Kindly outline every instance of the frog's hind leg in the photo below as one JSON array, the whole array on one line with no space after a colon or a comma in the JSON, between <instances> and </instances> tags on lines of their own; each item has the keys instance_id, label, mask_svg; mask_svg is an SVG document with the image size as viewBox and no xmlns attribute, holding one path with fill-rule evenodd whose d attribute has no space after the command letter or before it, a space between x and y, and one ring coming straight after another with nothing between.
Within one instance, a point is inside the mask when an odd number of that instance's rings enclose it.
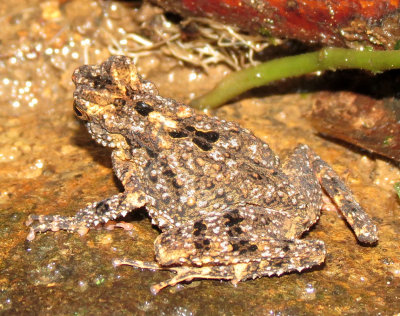
<instances>
[{"instance_id":1,"label":"frog's hind leg","mask_svg":"<svg viewBox=\"0 0 400 316\"><path fill-rule=\"evenodd\" d=\"M315 178L317 178L320 185L327 194L336 204L353 230L357 238L360 242L373 243L378 240L376 227L363 209L355 199L351 191L340 178L336 172L314 152L306 145L298 145L295 149L292 155L284 163L283 168L286 174L293 173L303 186L311 185L315 189ZM315 177L308 177L306 168L311 168ZM315 201L311 198L311 204Z\"/></svg>"},{"instance_id":2,"label":"frog's hind leg","mask_svg":"<svg viewBox=\"0 0 400 316\"><path fill-rule=\"evenodd\" d=\"M30 232L26 239L33 240L37 232L65 230L78 233L83 235L88 231L90 227L94 227L100 223L105 223L120 216L124 216L129 212L145 205L145 195L139 191L137 192L128 194L122 193L113 196L102 201L93 203L78 211L76 215L70 217L58 215L30 215L25 225L30 226Z\"/></svg>"},{"instance_id":3,"label":"frog's hind leg","mask_svg":"<svg viewBox=\"0 0 400 316\"><path fill-rule=\"evenodd\" d=\"M323 242L318 240L311 240L285 239L277 230L273 220L268 218L273 215L263 208L251 205L233 207L217 214L210 214L205 218L194 221L189 221L183 226L167 230L157 237L155 244L155 256L157 263L148 263L132 260L115 260L115 264L126 264L140 268L169 270L178 273L175 277L152 288L157 291L166 286L171 286L183 281L189 281L195 278L204 279L221 279L230 280L235 283L244 280L264 276L280 275L286 272L299 271L319 264L325 260L325 246ZM280 226L285 224L280 221Z\"/></svg>"},{"instance_id":4,"label":"frog's hind leg","mask_svg":"<svg viewBox=\"0 0 400 316\"><path fill-rule=\"evenodd\" d=\"M231 250L225 253L209 255L203 253L204 259L209 262L203 266L184 265L182 266L163 266L156 263L139 261L127 259L118 259L114 260L114 266L124 265L128 265L139 268L155 270L167 270L177 273L172 278L154 285L151 288L152 293L156 294L162 289L168 286L173 286L182 282L189 282L195 279L207 279L230 280L235 284L244 280L265 276L278 276L288 272L304 270L320 264L324 261L326 253L324 243L318 240L300 240L286 241L264 240L259 242L256 248L254 244L249 252L245 252L238 250ZM241 243L236 239L231 241L232 244ZM246 249L244 246L242 250Z\"/></svg>"}]
</instances>

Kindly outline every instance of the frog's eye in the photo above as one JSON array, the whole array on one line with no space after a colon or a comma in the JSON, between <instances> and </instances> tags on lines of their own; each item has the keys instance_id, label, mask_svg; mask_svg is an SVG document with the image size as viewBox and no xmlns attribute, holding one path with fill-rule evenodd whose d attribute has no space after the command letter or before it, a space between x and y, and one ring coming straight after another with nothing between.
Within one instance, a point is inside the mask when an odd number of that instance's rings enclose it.
<instances>
[{"instance_id":1,"label":"frog's eye","mask_svg":"<svg viewBox=\"0 0 400 316\"><path fill-rule=\"evenodd\" d=\"M86 112L79 108L75 102L74 101L73 108L75 113L78 118L82 120L88 121L89 119L89 118Z\"/></svg>"}]
</instances>

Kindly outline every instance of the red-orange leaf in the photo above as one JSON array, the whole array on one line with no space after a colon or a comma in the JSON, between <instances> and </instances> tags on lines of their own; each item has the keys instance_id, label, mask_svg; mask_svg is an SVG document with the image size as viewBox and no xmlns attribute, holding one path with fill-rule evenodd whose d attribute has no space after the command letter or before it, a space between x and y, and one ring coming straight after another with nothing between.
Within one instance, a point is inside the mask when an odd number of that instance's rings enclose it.
<instances>
[{"instance_id":1,"label":"red-orange leaf","mask_svg":"<svg viewBox=\"0 0 400 316\"><path fill-rule=\"evenodd\" d=\"M168 10L180 13L185 16L205 16L221 22L238 26L244 30L256 32L269 33L274 36L297 39L308 42L319 42L324 44L340 46L349 46L370 45L387 49L393 48L400 38L399 23L399 0L304 0L160 0L151 0Z\"/></svg>"}]
</instances>

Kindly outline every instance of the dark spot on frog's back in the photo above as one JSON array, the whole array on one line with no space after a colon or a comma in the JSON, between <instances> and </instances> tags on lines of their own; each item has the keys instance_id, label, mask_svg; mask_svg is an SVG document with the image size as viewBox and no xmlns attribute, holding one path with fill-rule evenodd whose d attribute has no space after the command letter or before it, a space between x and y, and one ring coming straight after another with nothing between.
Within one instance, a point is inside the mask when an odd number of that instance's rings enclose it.
<instances>
[{"instance_id":1,"label":"dark spot on frog's back","mask_svg":"<svg viewBox=\"0 0 400 316\"><path fill-rule=\"evenodd\" d=\"M157 152L153 151L150 149L146 147L146 149L145 147L146 151L150 158L157 158L158 154Z\"/></svg>"},{"instance_id":2,"label":"dark spot on frog's back","mask_svg":"<svg viewBox=\"0 0 400 316\"><path fill-rule=\"evenodd\" d=\"M211 145L206 141L203 139L198 137L194 137L192 141L196 145L201 149L204 151L210 151L212 149L212 145Z\"/></svg>"},{"instance_id":3,"label":"dark spot on frog's back","mask_svg":"<svg viewBox=\"0 0 400 316\"><path fill-rule=\"evenodd\" d=\"M196 221L193 226L194 230L193 234L196 236L198 236L202 233L201 232L206 230L207 228L207 227L203 222L203 221L199 220L201 221Z\"/></svg>"},{"instance_id":4,"label":"dark spot on frog's back","mask_svg":"<svg viewBox=\"0 0 400 316\"><path fill-rule=\"evenodd\" d=\"M240 223L244 220L244 218L240 216L238 210L235 210L229 213L224 215L223 217L229 220L228 221L224 224L228 227L231 227Z\"/></svg>"},{"instance_id":5,"label":"dark spot on frog's back","mask_svg":"<svg viewBox=\"0 0 400 316\"><path fill-rule=\"evenodd\" d=\"M188 136L188 135L189 134L184 131L173 131L168 133L172 138L184 138Z\"/></svg>"},{"instance_id":6,"label":"dark spot on frog's back","mask_svg":"<svg viewBox=\"0 0 400 316\"><path fill-rule=\"evenodd\" d=\"M150 105L142 101L138 101L135 106L135 110L142 116L148 116L149 114L150 113L154 111L154 108Z\"/></svg>"},{"instance_id":7,"label":"dark spot on frog's back","mask_svg":"<svg viewBox=\"0 0 400 316\"><path fill-rule=\"evenodd\" d=\"M197 221L195 222L193 227L196 229L201 231L202 230L206 230L207 228L207 226L202 222L204 221L199 220L201 221Z\"/></svg>"},{"instance_id":8,"label":"dark spot on frog's back","mask_svg":"<svg viewBox=\"0 0 400 316\"><path fill-rule=\"evenodd\" d=\"M219 133L217 132L212 131L206 132L201 131L197 131L196 130L195 135L204 139L207 141L212 143L216 142L219 138Z\"/></svg>"},{"instance_id":9,"label":"dark spot on frog's back","mask_svg":"<svg viewBox=\"0 0 400 316\"><path fill-rule=\"evenodd\" d=\"M235 227L234 230L237 234L242 234L243 232L243 230L239 227Z\"/></svg>"},{"instance_id":10,"label":"dark spot on frog's back","mask_svg":"<svg viewBox=\"0 0 400 316\"><path fill-rule=\"evenodd\" d=\"M240 248L238 244L232 244L232 250L235 251L239 250Z\"/></svg>"},{"instance_id":11,"label":"dark spot on frog's back","mask_svg":"<svg viewBox=\"0 0 400 316\"><path fill-rule=\"evenodd\" d=\"M163 175L164 175L171 178L177 175L170 169L167 169L163 171Z\"/></svg>"},{"instance_id":12,"label":"dark spot on frog's back","mask_svg":"<svg viewBox=\"0 0 400 316\"><path fill-rule=\"evenodd\" d=\"M255 244L251 245L248 247L249 252L250 251L253 252L258 250L258 249L257 245L253 245Z\"/></svg>"},{"instance_id":13,"label":"dark spot on frog's back","mask_svg":"<svg viewBox=\"0 0 400 316\"><path fill-rule=\"evenodd\" d=\"M204 239L203 242L204 245L207 246L211 244L211 243L210 239Z\"/></svg>"}]
</instances>

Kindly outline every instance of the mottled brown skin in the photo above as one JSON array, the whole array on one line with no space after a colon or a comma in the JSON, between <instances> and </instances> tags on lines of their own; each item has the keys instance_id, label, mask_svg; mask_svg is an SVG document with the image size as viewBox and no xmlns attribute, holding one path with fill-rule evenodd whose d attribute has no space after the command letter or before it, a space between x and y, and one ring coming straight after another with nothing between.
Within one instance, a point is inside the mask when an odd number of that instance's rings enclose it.
<instances>
[{"instance_id":1,"label":"mottled brown skin","mask_svg":"<svg viewBox=\"0 0 400 316\"><path fill-rule=\"evenodd\" d=\"M86 233L89 228L145 206L154 223L163 231L155 242L156 263L149 263L126 259L114 261L115 265L126 264L143 268L172 270L177 273L175 277L152 287L154 293L165 287L195 278L214 279L228 279L235 283L243 280L301 270L317 265L324 261L326 252L323 241L298 239L319 219L323 189L336 203L360 242L373 243L378 240L376 227L335 172L306 145L298 145L282 165L266 143L238 124L199 114L187 106L174 100L161 97L152 83L141 79L129 58L115 55L100 65L79 67L74 73L73 80L76 85L74 96L74 109L78 117L85 121L89 132L96 141L113 149L112 156L113 167L126 191L81 209L74 217L31 215L28 221L31 230L28 239L32 240L37 232L64 230Z\"/></svg>"}]
</instances>

